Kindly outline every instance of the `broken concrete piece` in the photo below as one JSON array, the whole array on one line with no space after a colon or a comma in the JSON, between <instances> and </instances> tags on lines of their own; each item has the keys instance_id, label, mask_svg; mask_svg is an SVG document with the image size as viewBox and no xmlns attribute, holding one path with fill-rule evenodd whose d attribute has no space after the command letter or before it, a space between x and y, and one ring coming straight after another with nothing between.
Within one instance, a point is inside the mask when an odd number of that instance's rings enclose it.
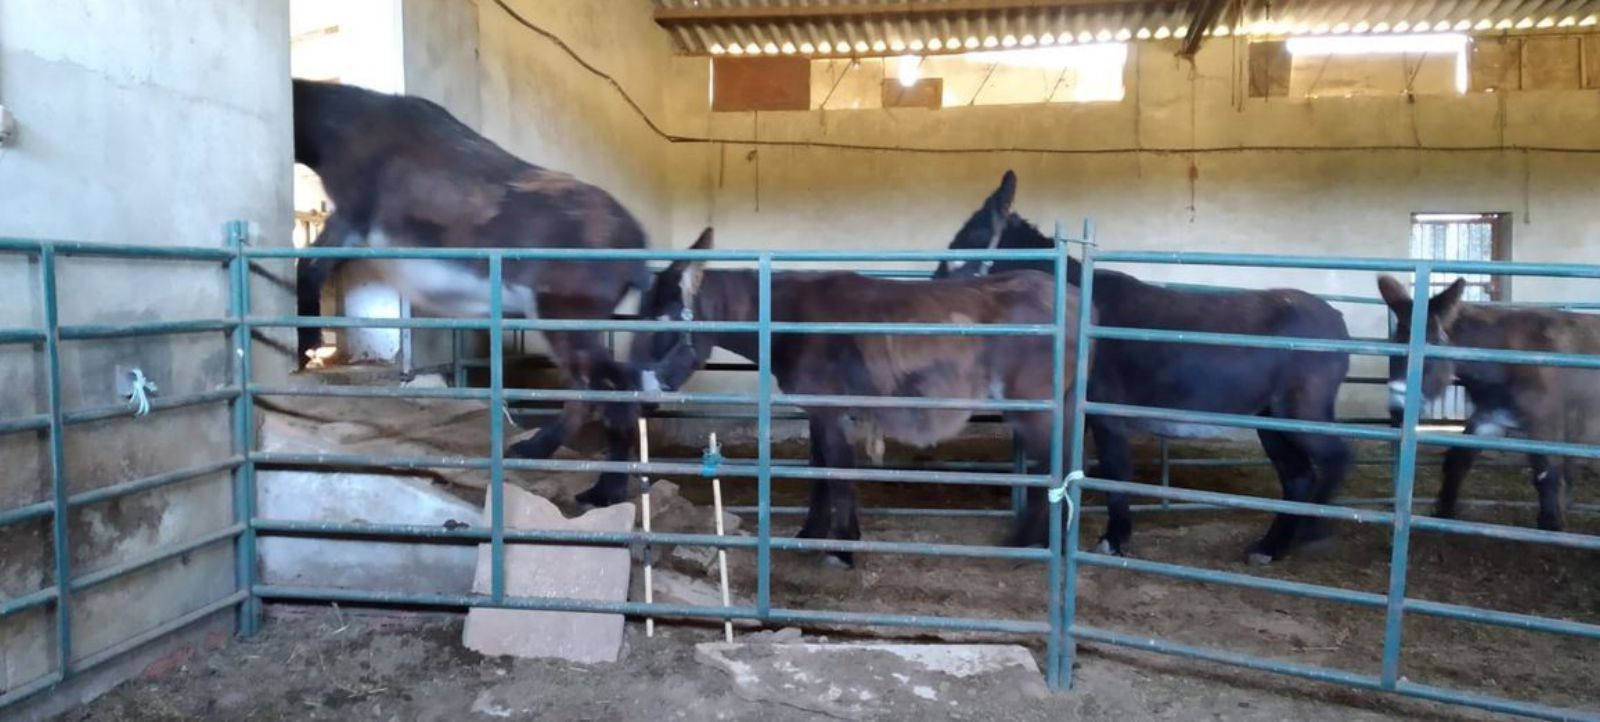
<instances>
[{"instance_id":1,"label":"broken concrete piece","mask_svg":"<svg viewBox=\"0 0 1600 722\"><path fill-rule=\"evenodd\" d=\"M658 604L678 606L715 607L724 607L720 587L712 583L692 578L674 571L658 568L653 571L654 586L653 601ZM643 574L635 577L630 595L633 601L644 601ZM736 627L755 627L760 625L756 620L734 618L733 623ZM730 599L732 606L753 606L751 600L734 595ZM657 618L674 618L669 616Z\"/></svg>"},{"instance_id":2,"label":"broken concrete piece","mask_svg":"<svg viewBox=\"0 0 1600 722\"><path fill-rule=\"evenodd\" d=\"M265 537L258 541L263 583L431 593L464 594L471 588L475 555L469 546L436 544ZM270 520L406 524L433 526L476 521L478 508L443 491L425 478L371 474L262 470L257 475L259 516Z\"/></svg>"},{"instance_id":3,"label":"broken concrete piece","mask_svg":"<svg viewBox=\"0 0 1600 722\"><path fill-rule=\"evenodd\" d=\"M801 629L796 627L787 627L777 630L764 630L748 634L740 639L744 644L782 644L799 643L803 638L803 633Z\"/></svg>"},{"instance_id":4,"label":"broken concrete piece","mask_svg":"<svg viewBox=\"0 0 1600 722\"><path fill-rule=\"evenodd\" d=\"M713 547L693 546L679 546L673 547L669 555L669 560L677 566L691 570L696 573L709 575L717 573L717 549Z\"/></svg>"},{"instance_id":5,"label":"broken concrete piece","mask_svg":"<svg viewBox=\"0 0 1600 722\"><path fill-rule=\"evenodd\" d=\"M901 717L909 710L946 714L961 709L979 710L1009 696L1034 700L1048 693L1031 652L1018 645L990 645L824 644L806 643L790 644L704 643L696 645L696 660L729 673L735 694L747 700L782 704L846 719L880 717L891 710Z\"/></svg>"},{"instance_id":6,"label":"broken concrete piece","mask_svg":"<svg viewBox=\"0 0 1600 722\"><path fill-rule=\"evenodd\" d=\"M552 657L583 663L615 662L621 647L624 616L611 614L473 608L468 612L462 644L487 656ZM556 597L621 603L627 598L631 568L628 551L620 547L592 547L520 544L505 546L505 591L508 597ZM594 531L632 531L635 512L633 505L626 503L596 510L568 520L552 502L514 487L505 487L505 528ZM475 593L488 594L491 590L490 545L479 545L477 567L472 587Z\"/></svg>"}]
</instances>

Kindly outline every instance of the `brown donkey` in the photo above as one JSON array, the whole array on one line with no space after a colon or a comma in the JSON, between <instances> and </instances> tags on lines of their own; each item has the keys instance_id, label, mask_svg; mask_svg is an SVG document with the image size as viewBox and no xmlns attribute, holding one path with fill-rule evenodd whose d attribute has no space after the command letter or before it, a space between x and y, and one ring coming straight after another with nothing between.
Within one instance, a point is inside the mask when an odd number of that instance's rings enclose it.
<instances>
[{"instance_id":1,"label":"brown donkey","mask_svg":"<svg viewBox=\"0 0 1600 722\"><path fill-rule=\"evenodd\" d=\"M772 373L784 393L982 399L1050 399L1052 391L1052 338L1047 336L947 336L786 334L772 336ZM771 287L772 319L777 322L1053 324L1054 280L1050 275L1028 271L943 281L887 280L846 272L796 272L774 273ZM865 438L873 447L886 438L922 448L960 434L974 413L969 409L804 408L809 420L812 465L844 469L857 466L853 442ZM706 270L702 261L678 261L659 273L641 303L641 315L653 318L741 321L756 321L759 289L755 270ZM690 377L717 346L754 361L758 355L755 333L653 333L635 340L634 353L658 364L664 386L673 387ZM860 539L854 481L813 481L809 509L800 538ZM1050 458L1051 412L1029 411L1004 414L1033 460ZM1012 542L1041 545L1049 532L1045 489L1032 488ZM1069 288L1065 299L1069 355L1076 352L1077 291ZM691 248L705 250L713 246L709 227ZM1074 357L1068 356L1065 395L1070 400ZM853 555L834 552L832 557L850 566Z\"/></svg>"},{"instance_id":2,"label":"brown donkey","mask_svg":"<svg viewBox=\"0 0 1600 722\"><path fill-rule=\"evenodd\" d=\"M648 244L639 223L606 191L563 174L526 163L464 125L438 105L422 98L382 94L349 85L293 80L295 159L317 172L335 208L314 245L324 247L643 249ZM504 262L502 294L506 316L608 320L625 294L648 283L648 271L641 260ZM343 262L371 264L418 309L437 315L483 317L489 312L488 262L473 260L360 260ZM556 362L576 387L628 391L651 385L652 379L612 360L599 331L545 332ZM569 403L560 418L511 450L525 457L547 458L593 414L593 404ZM637 440L637 404L605 404L609 460L629 460ZM299 263L299 314L318 316L320 287L338 261L316 259ZM603 505L623 500L627 491L625 474L602 474L596 486L578 497L581 502ZM318 341L319 329L302 329L301 356Z\"/></svg>"},{"instance_id":3,"label":"brown donkey","mask_svg":"<svg viewBox=\"0 0 1600 722\"><path fill-rule=\"evenodd\" d=\"M1466 425L1466 434L1485 436L1516 435L1546 441L1600 444L1600 370L1429 358L1423 365L1421 394L1424 400L1436 399L1453 380L1461 382L1473 407ZM1495 307L1461 302L1465 280L1460 279L1428 301L1427 343L1472 348L1600 355L1600 316L1545 309ZM1528 454L1532 482L1539 496L1538 526L1543 529L1560 530L1564 527L1565 507L1581 460ZM1447 518L1455 517L1459 488L1480 453L1478 449L1452 448L1447 451L1435 515ZM1399 319L1391 338L1402 343L1409 339L1413 300L1401 282L1386 274L1377 281L1383 299ZM1403 408L1406 392L1406 358L1390 358L1390 414L1397 415Z\"/></svg>"}]
</instances>

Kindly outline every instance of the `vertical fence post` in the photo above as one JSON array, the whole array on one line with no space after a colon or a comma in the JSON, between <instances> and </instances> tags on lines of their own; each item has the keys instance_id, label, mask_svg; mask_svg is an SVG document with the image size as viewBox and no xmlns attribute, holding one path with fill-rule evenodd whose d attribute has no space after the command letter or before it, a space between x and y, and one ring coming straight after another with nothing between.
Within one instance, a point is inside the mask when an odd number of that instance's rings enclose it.
<instances>
[{"instance_id":1,"label":"vertical fence post","mask_svg":"<svg viewBox=\"0 0 1600 722\"><path fill-rule=\"evenodd\" d=\"M1070 468L1076 473L1083 473L1085 461L1084 437L1086 429L1085 405L1087 401L1088 377L1091 349L1095 241L1092 221L1085 219L1083 233L1084 248L1081 271L1076 350L1074 367L1073 414L1071 433ZM1066 521L1067 527L1063 546L1065 587L1061 612L1062 639L1059 687L1070 688L1072 683L1072 668L1076 649L1072 633L1076 612L1077 555L1079 551L1082 499L1081 485L1068 485L1067 497L1076 513L1069 515Z\"/></svg>"},{"instance_id":2,"label":"vertical fence post","mask_svg":"<svg viewBox=\"0 0 1600 722\"><path fill-rule=\"evenodd\" d=\"M1054 268L1052 333L1051 410L1049 469L1051 484L1060 484L1064 478L1064 461L1063 438L1066 430L1065 413L1067 333L1067 250L1058 221L1054 234L1055 251ZM1049 508L1049 541L1050 559L1048 567L1049 592L1047 606L1051 631L1046 642L1047 682L1052 688L1061 686L1061 644L1064 637L1062 607L1064 592L1062 561L1063 538L1062 529L1062 502L1051 500Z\"/></svg>"},{"instance_id":3,"label":"vertical fence post","mask_svg":"<svg viewBox=\"0 0 1600 722\"><path fill-rule=\"evenodd\" d=\"M254 445L253 396L249 388L251 381L252 334L247 320L250 311L249 260L245 253L248 232L245 222L233 221L226 225L227 240L235 255L229 260L230 310L236 324L233 334L234 378L240 394L233 404L234 453L243 459L234 472L233 486L235 522L245 525L235 544L237 587L247 595L237 611L236 628L240 636L251 637L259 630L259 601L254 595L256 563L254 462L250 458Z\"/></svg>"},{"instance_id":4,"label":"vertical fence post","mask_svg":"<svg viewBox=\"0 0 1600 722\"><path fill-rule=\"evenodd\" d=\"M464 332L460 329L451 329L451 336L452 349L451 354L451 369L454 388L465 388L467 379L466 359L464 352Z\"/></svg>"},{"instance_id":5,"label":"vertical fence post","mask_svg":"<svg viewBox=\"0 0 1600 722\"><path fill-rule=\"evenodd\" d=\"M1391 690L1395 689L1398 681L1402 636L1417 446L1417 429L1421 408L1421 399L1428 314L1428 293L1432 264L1423 261L1417 265L1416 286L1423 292L1413 300L1409 321L1411 325L1407 345L1406 390L1400 444L1395 464L1394 521L1381 674L1382 687Z\"/></svg>"},{"instance_id":6,"label":"vertical fence post","mask_svg":"<svg viewBox=\"0 0 1600 722\"><path fill-rule=\"evenodd\" d=\"M1163 488L1170 488L1170 473L1171 465L1170 460L1168 439L1165 437L1160 437L1158 442L1160 455L1160 483ZM1170 499L1163 497L1159 502L1162 509L1165 510L1170 507Z\"/></svg>"},{"instance_id":7,"label":"vertical fence post","mask_svg":"<svg viewBox=\"0 0 1600 722\"><path fill-rule=\"evenodd\" d=\"M490 490L489 495L491 534L491 599L496 604L503 602L505 592L504 547L504 430L503 393L504 389L503 346L503 255L497 251L491 254L489 261L490 311L489 346L490 376L489 398L490 446Z\"/></svg>"},{"instance_id":8,"label":"vertical fence post","mask_svg":"<svg viewBox=\"0 0 1600 722\"><path fill-rule=\"evenodd\" d=\"M757 613L764 622L770 614L771 604L771 513L772 509L771 462L772 351L771 347L772 299L772 253L761 253L758 258L758 503L758 582Z\"/></svg>"},{"instance_id":9,"label":"vertical fence post","mask_svg":"<svg viewBox=\"0 0 1600 722\"><path fill-rule=\"evenodd\" d=\"M71 571L68 529L70 523L64 449L65 426L63 417L62 396L59 307L57 289L56 250L51 244L45 243L41 249L40 266L47 363L50 460L53 514L52 531L52 545L55 564L56 610L58 667L63 681L70 677L72 653L71 594L70 587Z\"/></svg>"},{"instance_id":10,"label":"vertical fence post","mask_svg":"<svg viewBox=\"0 0 1600 722\"><path fill-rule=\"evenodd\" d=\"M1012 462L1012 473L1019 474L1025 474L1028 470L1028 460L1022 438L1019 434L1013 433L1012 438L1013 447ZM1011 493L1011 510L1014 519L1022 519L1021 514L1025 511L1027 487L1013 485L1010 489Z\"/></svg>"}]
</instances>

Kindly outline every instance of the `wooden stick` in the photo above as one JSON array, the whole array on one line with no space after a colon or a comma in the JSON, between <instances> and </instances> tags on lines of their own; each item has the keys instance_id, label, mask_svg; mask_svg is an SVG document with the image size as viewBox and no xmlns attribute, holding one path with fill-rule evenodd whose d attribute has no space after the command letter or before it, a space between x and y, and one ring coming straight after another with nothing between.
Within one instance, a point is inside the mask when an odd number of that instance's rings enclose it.
<instances>
[{"instance_id":1,"label":"wooden stick","mask_svg":"<svg viewBox=\"0 0 1600 722\"><path fill-rule=\"evenodd\" d=\"M647 544L644 548L644 592L646 604L653 604L653 566L650 548ZM651 530L650 482L648 476L642 476L643 490L641 497L642 522L643 530L648 534ZM646 419L642 417L638 419L639 430L640 458L642 463L649 463L649 445ZM646 629L647 637L653 637L655 629L654 617L646 616Z\"/></svg>"},{"instance_id":2,"label":"wooden stick","mask_svg":"<svg viewBox=\"0 0 1600 722\"><path fill-rule=\"evenodd\" d=\"M717 551L723 607L731 607L731 601L727 562L727 553L725 547L718 547ZM720 478L714 477L712 481L714 504L714 514L716 534L720 537L725 535L725 527L723 517L723 507ZM724 619L725 642L733 643L733 627L731 619ZM716 435L713 431L710 435L709 448L713 451L717 450Z\"/></svg>"}]
</instances>

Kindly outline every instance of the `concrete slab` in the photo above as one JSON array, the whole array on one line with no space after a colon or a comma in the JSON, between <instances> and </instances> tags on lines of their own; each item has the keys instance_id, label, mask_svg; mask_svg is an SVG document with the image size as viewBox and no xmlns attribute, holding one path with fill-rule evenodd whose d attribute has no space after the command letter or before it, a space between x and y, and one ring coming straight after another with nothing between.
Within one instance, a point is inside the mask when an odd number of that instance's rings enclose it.
<instances>
[{"instance_id":1,"label":"concrete slab","mask_svg":"<svg viewBox=\"0 0 1600 722\"><path fill-rule=\"evenodd\" d=\"M471 589L476 555L472 546L435 544L263 537L258 544L264 583L434 593L465 594ZM409 524L432 526L475 522L480 510L443 490L426 478L373 474L290 471L262 471L257 474L258 508L261 518L274 520Z\"/></svg>"},{"instance_id":2,"label":"concrete slab","mask_svg":"<svg viewBox=\"0 0 1600 722\"><path fill-rule=\"evenodd\" d=\"M1003 700L1043 698L1048 692L1031 652L1018 645L956 645L769 643L703 643L696 646L696 660L729 674L735 694L752 701L772 702L845 719L900 718L913 715L950 714L959 710L979 710Z\"/></svg>"},{"instance_id":3,"label":"concrete slab","mask_svg":"<svg viewBox=\"0 0 1600 722\"><path fill-rule=\"evenodd\" d=\"M658 567L653 571L654 583L654 603L681 606L724 607L720 588L716 583L694 578L678 572ZM630 598L634 601L644 601L642 572L631 581ZM732 606L753 606L753 600L736 594L730 597ZM735 627L754 628L759 626L758 621L746 619L734 619Z\"/></svg>"},{"instance_id":4,"label":"concrete slab","mask_svg":"<svg viewBox=\"0 0 1600 722\"><path fill-rule=\"evenodd\" d=\"M463 635L463 645L488 656L553 657L584 663L615 662L621 648L624 619L622 615L476 608L469 610ZM631 566L628 549L617 547L591 547L518 544L505 549L505 588L507 595L522 597L557 597L620 602L627 599ZM567 519L552 502L514 487L506 487L505 524L509 529L546 529L604 531L631 531L636 513L633 504L626 503L591 511L574 519ZM475 593L490 593L490 545L480 545L473 589Z\"/></svg>"}]
</instances>

